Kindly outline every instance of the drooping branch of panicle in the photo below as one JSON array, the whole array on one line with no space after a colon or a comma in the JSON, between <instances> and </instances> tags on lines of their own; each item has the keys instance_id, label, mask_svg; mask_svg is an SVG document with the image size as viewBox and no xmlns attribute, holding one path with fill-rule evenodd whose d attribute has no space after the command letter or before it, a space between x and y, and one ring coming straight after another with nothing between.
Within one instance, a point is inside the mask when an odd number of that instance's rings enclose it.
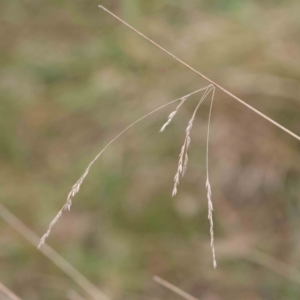
<instances>
[{"instance_id":1,"label":"drooping branch of panicle","mask_svg":"<svg viewBox=\"0 0 300 300\"><path fill-rule=\"evenodd\" d=\"M66 202L49 225L46 232L42 237L38 246L39 249L44 243L49 236L54 225L55 225L62 215L63 211L70 210L72 203L73 198L79 191L82 184L84 180L88 174L91 167L96 162L106 149L122 135L133 126L154 113L167 106L177 101L181 101L176 110L178 111L179 107L191 96L204 90L208 87L204 87L191 93L167 103L154 110L135 121L128 126L122 131L104 147L92 161L91 161L81 177L79 179L73 186L71 190L68 195ZM175 113L173 116L174 117Z\"/></svg>"},{"instance_id":2,"label":"drooping branch of panicle","mask_svg":"<svg viewBox=\"0 0 300 300\"><path fill-rule=\"evenodd\" d=\"M188 98L189 96L205 89L205 96L202 101L213 88L213 94L216 87L252 111L290 135L300 141L300 137L275 121L248 104L221 86L192 67L158 44L143 34L107 9L99 4L99 7L105 11L126 26L151 43L171 57L210 83L210 86L170 102L160 107L139 119L128 126L106 145L88 166L84 173L72 188L67 198L67 201L50 224L46 232L41 239L38 247L42 246L49 235L54 225L61 216L64 210L70 210L73 198L78 192L85 178L88 174L91 167L98 159L107 148L110 145L131 127L150 115L168 105L176 101L181 101L174 112L169 117L166 123L161 129L162 132L170 123L180 108ZM187 166L188 159L187 152L190 142L190 131L192 127L194 118L192 117L186 130L186 138L182 149L180 155L182 154L182 160L178 166L179 173L183 176ZM212 214L213 208L211 198L211 190L208 178L208 170L207 172L207 181L206 183L209 208L209 218L211 226L211 243L214 256L213 237L213 231ZM179 181L179 174L178 176L178 183L176 184L178 170L177 172L173 191L174 196L176 194ZM201 99L194 113L194 115L199 107ZM208 155L207 157L207 171L208 169ZM207 145L207 154L208 152L208 143ZM209 118L209 125L210 123L210 117ZM211 116L211 108L210 110L210 114ZM209 133L209 127L208 129L208 135Z\"/></svg>"},{"instance_id":3,"label":"drooping branch of panicle","mask_svg":"<svg viewBox=\"0 0 300 300\"><path fill-rule=\"evenodd\" d=\"M266 120L287 133L293 137L300 141L300 136L299 136L278 123L250 105L245 102L241 99L224 88L220 85L203 74L173 54L160 45L155 42L132 26L116 15L102 5L97 6L102 9L124 25L131 29L133 31L146 40L177 61L189 69L196 74L215 86L234 99L245 106L249 109L257 114Z\"/></svg>"}]
</instances>

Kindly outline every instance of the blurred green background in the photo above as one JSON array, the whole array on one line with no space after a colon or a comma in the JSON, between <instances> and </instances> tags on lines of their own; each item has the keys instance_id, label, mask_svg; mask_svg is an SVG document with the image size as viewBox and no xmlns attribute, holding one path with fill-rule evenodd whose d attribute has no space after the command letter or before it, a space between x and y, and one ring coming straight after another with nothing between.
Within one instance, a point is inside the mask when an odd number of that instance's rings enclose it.
<instances>
[{"instance_id":1,"label":"blurred green background","mask_svg":"<svg viewBox=\"0 0 300 300\"><path fill-rule=\"evenodd\" d=\"M69 1L0 0L0 189L1 203L40 237L63 204L70 189L94 157L116 134L138 118L161 105L207 85L205 81L126 28L99 8L98 4L104 5L178 56L253 106L296 133L300 133L300 1L180 0ZM200 299L209 300L300 299L300 229L299 207L300 143L217 89L212 117L210 147L210 175L214 205L215 241L218 269L212 268L205 182L205 148L209 100L201 106L193 127L187 174L180 184L178 195L172 199L171 191L187 123L199 98L193 95L163 134L158 131L176 104L160 111L129 131L108 149L91 170L73 204L71 212L66 212L53 230L47 242L111 299L183 299L153 282L152 275L158 275ZM76 292L86 299L92 298L0 217L0 281L24 299L80 299Z\"/></svg>"}]
</instances>

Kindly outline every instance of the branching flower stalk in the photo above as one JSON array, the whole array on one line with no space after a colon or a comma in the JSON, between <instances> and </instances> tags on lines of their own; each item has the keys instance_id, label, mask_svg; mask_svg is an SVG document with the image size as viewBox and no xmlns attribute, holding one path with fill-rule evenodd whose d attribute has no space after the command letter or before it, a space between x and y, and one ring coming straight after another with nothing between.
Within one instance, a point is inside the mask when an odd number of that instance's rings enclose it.
<instances>
[{"instance_id":1,"label":"branching flower stalk","mask_svg":"<svg viewBox=\"0 0 300 300\"><path fill-rule=\"evenodd\" d=\"M88 174L91 167L96 162L106 149L122 135L133 126L154 113L167 106L175 102L182 101L177 107L175 111L177 112L182 104L192 95L193 95L207 89L207 86L191 93L167 103L154 110L135 121L128 126L122 131L103 148L98 154L89 164L82 176L79 179L73 186L67 197L67 199L65 203L61 209L50 223L46 232L42 237L38 246L39 249L43 245L50 234L54 225L55 225L62 215L63 211L67 210L69 211L71 207L74 196L78 193L84 180ZM176 112L171 119L175 116Z\"/></svg>"},{"instance_id":2,"label":"branching flower stalk","mask_svg":"<svg viewBox=\"0 0 300 300\"><path fill-rule=\"evenodd\" d=\"M190 133L191 131L196 114L200 106L207 96L212 91L211 105L210 105L208 121L207 137L206 150L206 171L207 175L206 180L207 198L208 202L208 217L210 224L210 234L211 240L210 245L212 249L213 265L215 269L217 266L215 252L214 242L213 219L213 204L211 198L212 193L209 178L208 158L209 142L210 125L212 108L214 98L215 90L215 85L209 85L206 89L203 95L195 109L186 129L186 134L184 142L180 152L178 166L177 171L174 178L174 185L172 193L172 196L176 196L179 183L180 175L183 177L187 169L188 157L188 151L191 141ZM184 103L183 99L180 104L177 106L176 110L171 113L167 121L163 126L162 129L169 125L175 115L178 111L180 106Z\"/></svg>"},{"instance_id":3,"label":"branching flower stalk","mask_svg":"<svg viewBox=\"0 0 300 300\"><path fill-rule=\"evenodd\" d=\"M201 104L212 89L214 87L210 84L206 89L203 95L195 109L191 119L190 120L186 129L186 134L183 146L182 145L181 151L179 155L179 159L177 171L174 178L174 185L172 193L172 196L175 196L177 193L177 188L179 184L180 176L180 175L183 177L187 169L188 157L188 156L187 152L190 145L191 139L190 134L195 116Z\"/></svg>"}]
</instances>

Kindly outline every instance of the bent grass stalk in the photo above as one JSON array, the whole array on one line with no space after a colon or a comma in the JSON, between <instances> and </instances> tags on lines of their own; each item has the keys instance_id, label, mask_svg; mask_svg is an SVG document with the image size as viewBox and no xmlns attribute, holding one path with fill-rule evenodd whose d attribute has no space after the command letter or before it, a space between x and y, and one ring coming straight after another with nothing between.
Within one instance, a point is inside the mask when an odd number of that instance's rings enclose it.
<instances>
[{"instance_id":1,"label":"bent grass stalk","mask_svg":"<svg viewBox=\"0 0 300 300\"><path fill-rule=\"evenodd\" d=\"M177 171L174 178L174 185L172 193L172 196L175 196L177 193L177 188L179 184L179 181L180 175L183 177L185 173L187 168L188 156L187 152L189 148L191 140L190 135L190 134L195 116L201 104L211 90L212 85L209 85L206 89L206 90L195 109L191 119L190 120L186 129L186 134L183 146L182 145L181 151L179 155L179 159Z\"/></svg>"},{"instance_id":2,"label":"bent grass stalk","mask_svg":"<svg viewBox=\"0 0 300 300\"><path fill-rule=\"evenodd\" d=\"M67 197L67 199L65 203L61 209L54 218L49 225L47 230L40 240L38 247L39 248L44 244L46 240L49 236L54 225L55 225L62 215L63 211L70 210L72 204L72 200L74 196L78 193L82 184L84 180L88 174L91 167L96 162L106 149L130 128L149 116L167 106L173 103L182 100L184 98L188 99L191 96L208 88L204 87L180 98L176 99L161 106L140 118L134 122L129 125L107 144L89 164L83 174L79 179L73 186Z\"/></svg>"},{"instance_id":3,"label":"bent grass stalk","mask_svg":"<svg viewBox=\"0 0 300 300\"><path fill-rule=\"evenodd\" d=\"M208 167L208 145L209 137L210 121L212 105L215 91L216 87L235 100L266 120L282 130L291 136L300 141L300 136L299 136L278 123L261 112L245 102L241 99L224 88L185 62L163 47L135 28L103 6L99 5L98 7L100 8L124 25L146 40L172 58L189 69L193 72L207 81L214 86L213 93L211 105L209 115L208 125L207 142L207 155L206 159L207 177L206 183L208 203L208 218L210 223L211 246L213 254L213 261L214 267L216 267L215 252L214 246L213 223L212 215L213 207L211 197L211 188L209 180ZM177 187L176 182L179 181L179 176L176 172L175 179L175 185L173 191L173 195L177 193ZM166 127L171 121L174 115L170 115ZM185 150L185 146L183 150L183 147L180 154L180 160L182 155ZM188 158L186 154L185 160L185 164L187 164ZM181 170L181 165L177 167ZM184 176L185 170L182 170Z\"/></svg>"}]
</instances>

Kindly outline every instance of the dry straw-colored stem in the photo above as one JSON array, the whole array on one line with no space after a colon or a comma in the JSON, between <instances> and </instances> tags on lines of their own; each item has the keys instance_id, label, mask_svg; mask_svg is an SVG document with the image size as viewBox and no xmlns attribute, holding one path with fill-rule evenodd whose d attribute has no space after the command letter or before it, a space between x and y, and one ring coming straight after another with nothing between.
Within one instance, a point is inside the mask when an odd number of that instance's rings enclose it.
<instances>
[{"instance_id":1,"label":"dry straw-colored stem","mask_svg":"<svg viewBox=\"0 0 300 300\"><path fill-rule=\"evenodd\" d=\"M51 247L49 245L45 244L43 248L40 251L68 276L72 279L90 296L94 299L101 300L108 300L109 298L94 285L75 268L68 262L58 253ZM18 232L28 241L35 246L39 243L39 236L37 235L29 228L23 223L6 208L0 203L0 217L4 220Z\"/></svg>"},{"instance_id":2,"label":"dry straw-colored stem","mask_svg":"<svg viewBox=\"0 0 300 300\"><path fill-rule=\"evenodd\" d=\"M21 300L21 298L20 298L16 295L2 283L0 281L0 293L2 293L8 297L9 299L14 300Z\"/></svg>"},{"instance_id":3,"label":"dry straw-colored stem","mask_svg":"<svg viewBox=\"0 0 300 300\"><path fill-rule=\"evenodd\" d=\"M176 286L157 276L154 276L153 279L156 282L168 289L179 295L187 300L199 300L193 296L182 290Z\"/></svg>"},{"instance_id":4,"label":"dry straw-colored stem","mask_svg":"<svg viewBox=\"0 0 300 300\"><path fill-rule=\"evenodd\" d=\"M185 62L170 52L160 45L155 42L151 39L126 22L122 19L100 4L98 7L102 9L109 14L126 26L151 43L171 57L195 73L221 90L232 98L234 99L265 119L271 123L284 131L295 138L300 141L300 136L297 135L267 116L248 104L241 99L230 92L200 72L195 69Z\"/></svg>"},{"instance_id":5,"label":"dry straw-colored stem","mask_svg":"<svg viewBox=\"0 0 300 300\"><path fill-rule=\"evenodd\" d=\"M112 16L124 25L126 26L142 37L174 59L204 79L213 85L213 93L209 115L208 125L206 158L207 178L206 182L208 205L208 217L210 224L211 245L213 257L213 264L216 269L216 265L217 267L215 256L214 240L213 225L213 217L212 219L213 206L211 198L211 188L209 180L208 165L208 149L209 135L211 112L215 88L215 86L231 97L274 125L281 129L293 137L300 141L300 137L275 121L243 101L243 100L233 94L203 74L195 69L185 62L145 35L132 26L103 6L99 4L99 7ZM187 155L187 151L190 141L189 133L191 129L192 125L192 120L191 120L186 131L186 138L184 144L181 149L180 157L178 165L178 169L174 179L174 186L172 195L174 196L177 192L177 187L179 183L179 176L180 174L184 175L188 159ZM169 124L174 116L177 112L177 108L175 113L171 114L167 122L163 127L162 130ZM178 108L182 105L184 101L181 102ZM183 163L183 159L185 155L185 163ZM184 168L183 164L186 166Z\"/></svg>"}]
</instances>

